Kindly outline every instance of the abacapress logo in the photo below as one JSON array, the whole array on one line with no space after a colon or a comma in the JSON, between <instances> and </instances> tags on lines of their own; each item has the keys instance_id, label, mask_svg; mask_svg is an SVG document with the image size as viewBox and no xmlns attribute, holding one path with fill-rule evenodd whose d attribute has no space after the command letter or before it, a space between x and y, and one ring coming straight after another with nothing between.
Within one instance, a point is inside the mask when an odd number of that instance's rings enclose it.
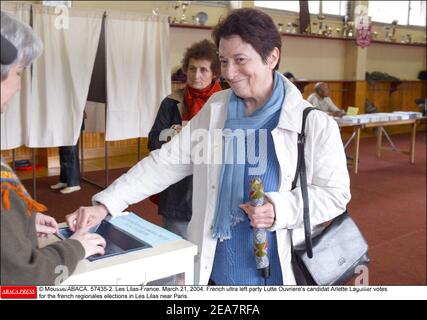
<instances>
[{"instance_id":1,"label":"abacapress logo","mask_svg":"<svg viewBox=\"0 0 427 320\"><path fill-rule=\"evenodd\" d=\"M35 286L4 286L0 287L0 298L3 299L33 299L37 298L37 287Z\"/></svg>"}]
</instances>

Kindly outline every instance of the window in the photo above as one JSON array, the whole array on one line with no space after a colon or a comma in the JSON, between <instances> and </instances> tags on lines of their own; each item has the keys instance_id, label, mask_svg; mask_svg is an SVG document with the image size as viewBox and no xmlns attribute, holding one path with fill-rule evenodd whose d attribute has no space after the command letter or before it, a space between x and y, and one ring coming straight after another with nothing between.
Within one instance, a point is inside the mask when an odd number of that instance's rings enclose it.
<instances>
[{"instance_id":1,"label":"window","mask_svg":"<svg viewBox=\"0 0 427 320\"><path fill-rule=\"evenodd\" d=\"M283 10L295 12L299 12L299 1L254 1L254 5L257 7L261 7L265 8Z\"/></svg>"},{"instance_id":2,"label":"window","mask_svg":"<svg viewBox=\"0 0 427 320\"><path fill-rule=\"evenodd\" d=\"M398 20L398 25L407 25L426 26L426 1L392 1L388 2L380 1L369 1L369 5L368 10L369 14L372 18L372 21L386 23L390 23L394 20Z\"/></svg>"},{"instance_id":3,"label":"window","mask_svg":"<svg viewBox=\"0 0 427 320\"><path fill-rule=\"evenodd\" d=\"M210 0L212 1L190 1L194 4L202 5L213 6L220 7L224 7L228 6L228 2L230 1L214 1Z\"/></svg>"},{"instance_id":4,"label":"window","mask_svg":"<svg viewBox=\"0 0 427 320\"><path fill-rule=\"evenodd\" d=\"M426 26L426 1L410 1L409 16L409 25L422 26Z\"/></svg>"},{"instance_id":5,"label":"window","mask_svg":"<svg viewBox=\"0 0 427 320\"><path fill-rule=\"evenodd\" d=\"M346 11L347 1L309 1L309 10L310 14L322 14L341 15L345 15ZM299 1L254 1L255 6L258 7L281 10L296 12L299 12Z\"/></svg>"},{"instance_id":6,"label":"window","mask_svg":"<svg viewBox=\"0 0 427 320\"><path fill-rule=\"evenodd\" d=\"M368 12L370 17L372 17L372 21L386 23L390 23L394 20L398 20L398 24L407 24L409 6L408 5L409 1L391 1L386 3L382 1L369 1Z\"/></svg>"},{"instance_id":7,"label":"window","mask_svg":"<svg viewBox=\"0 0 427 320\"><path fill-rule=\"evenodd\" d=\"M347 1L322 1L322 13L325 14L338 15L345 16L346 14Z\"/></svg>"},{"instance_id":8,"label":"window","mask_svg":"<svg viewBox=\"0 0 427 320\"><path fill-rule=\"evenodd\" d=\"M48 6L65 6L69 8L71 8L71 1L42 1L42 4Z\"/></svg>"}]
</instances>

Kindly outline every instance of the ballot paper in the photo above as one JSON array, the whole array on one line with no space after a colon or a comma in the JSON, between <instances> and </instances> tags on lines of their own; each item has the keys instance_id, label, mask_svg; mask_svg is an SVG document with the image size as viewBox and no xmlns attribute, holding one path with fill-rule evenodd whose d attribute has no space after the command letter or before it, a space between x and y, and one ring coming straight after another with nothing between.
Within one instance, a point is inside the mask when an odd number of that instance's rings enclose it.
<instances>
[{"instance_id":1,"label":"ballot paper","mask_svg":"<svg viewBox=\"0 0 427 320\"><path fill-rule=\"evenodd\" d=\"M147 221L143 219L137 215L131 212L124 212L128 213L112 219L108 222L120 229L145 242L154 247L161 244L178 240L183 238L169 231Z\"/></svg>"},{"instance_id":2,"label":"ballot paper","mask_svg":"<svg viewBox=\"0 0 427 320\"><path fill-rule=\"evenodd\" d=\"M409 119L418 119L423 117L421 116L423 116L421 112L407 111L395 111L392 113L400 115L402 118L402 120Z\"/></svg>"},{"instance_id":3,"label":"ballot paper","mask_svg":"<svg viewBox=\"0 0 427 320\"><path fill-rule=\"evenodd\" d=\"M347 108L347 112L346 112L348 116L356 116L358 114L359 110L359 108L350 106Z\"/></svg>"},{"instance_id":4,"label":"ballot paper","mask_svg":"<svg viewBox=\"0 0 427 320\"><path fill-rule=\"evenodd\" d=\"M338 123L346 123L357 124L361 124L369 122L369 119L367 118L363 115L356 115L352 116L346 115L338 119L337 120Z\"/></svg>"}]
</instances>

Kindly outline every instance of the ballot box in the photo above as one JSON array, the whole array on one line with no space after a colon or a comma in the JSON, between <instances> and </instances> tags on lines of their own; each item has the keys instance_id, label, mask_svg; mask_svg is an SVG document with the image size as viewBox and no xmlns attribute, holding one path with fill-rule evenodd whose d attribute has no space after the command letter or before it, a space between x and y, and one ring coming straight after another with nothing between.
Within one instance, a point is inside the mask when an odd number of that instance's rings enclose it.
<instances>
[{"instance_id":1,"label":"ballot box","mask_svg":"<svg viewBox=\"0 0 427 320\"><path fill-rule=\"evenodd\" d=\"M64 281L62 285L192 285L194 281L194 257L197 253L197 246L166 230L143 219L132 213L126 213L119 217L105 221L91 231L98 233L105 238L107 243L105 256L92 256L79 262L74 273ZM46 239L40 239L40 246L45 246L55 241L59 241L72 235L70 231L65 224L60 224L60 231L57 235L53 235Z\"/></svg>"}]
</instances>

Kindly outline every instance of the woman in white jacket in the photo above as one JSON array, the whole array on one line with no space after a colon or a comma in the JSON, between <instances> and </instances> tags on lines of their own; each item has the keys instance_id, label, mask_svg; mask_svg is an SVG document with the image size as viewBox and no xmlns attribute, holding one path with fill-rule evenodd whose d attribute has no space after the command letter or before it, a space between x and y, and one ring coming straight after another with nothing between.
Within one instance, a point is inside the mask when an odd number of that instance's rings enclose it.
<instances>
[{"instance_id":1,"label":"woman in white jacket","mask_svg":"<svg viewBox=\"0 0 427 320\"><path fill-rule=\"evenodd\" d=\"M177 136L137 164L105 190L95 195L93 207L83 207L66 217L71 229L93 226L109 214L115 217L129 206L163 190L170 185L193 173L193 216L188 227L188 239L198 245L198 253L195 263L195 283L203 285L210 283L225 285L287 285L296 283L291 265L291 253L290 230L293 230L293 241L297 242L303 228L303 205L300 187L291 190L297 162L297 136L301 129L303 109L310 106L302 97L298 89L277 71L281 52L281 37L271 18L267 14L255 9L239 9L234 11L214 29L213 36L218 48L222 75L232 88L213 95L203 108ZM342 213L350 199L349 180L345 156L338 127L334 120L323 113L314 111L309 114L306 125L305 157L312 226L316 226ZM252 228L268 228L269 252L271 275L266 280L257 272L253 252ZM255 176L263 179L267 200L266 204L255 208L250 206L248 200L248 182Z\"/></svg>"}]
</instances>

